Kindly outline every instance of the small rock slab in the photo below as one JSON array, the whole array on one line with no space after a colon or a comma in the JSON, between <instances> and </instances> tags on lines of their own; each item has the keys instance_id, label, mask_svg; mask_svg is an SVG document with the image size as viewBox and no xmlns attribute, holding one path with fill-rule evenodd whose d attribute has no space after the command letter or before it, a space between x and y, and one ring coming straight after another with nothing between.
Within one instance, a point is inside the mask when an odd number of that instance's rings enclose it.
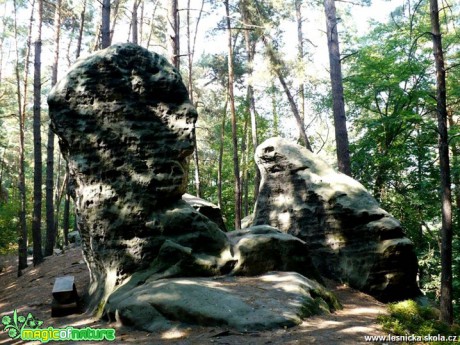
<instances>
[{"instance_id":1,"label":"small rock slab","mask_svg":"<svg viewBox=\"0 0 460 345\"><path fill-rule=\"evenodd\" d=\"M55 300L62 304L74 302L78 299L78 297L75 285L75 280L74 276L64 276L60 277L57 277L53 287L52 294Z\"/></svg>"},{"instance_id":2,"label":"small rock slab","mask_svg":"<svg viewBox=\"0 0 460 345\"><path fill-rule=\"evenodd\" d=\"M196 210L205 216L218 225L219 229L226 232L227 230L221 210L218 206L213 204L210 202L196 196L186 193L182 195L182 199L186 202Z\"/></svg>"},{"instance_id":3,"label":"small rock slab","mask_svg":"<svg viewBox=\"0 0 460 345\"><path fill-rule=\"evenodd\" d=\"M322 311L329 312L339 308L337 300L318 283L294 272L272 272L256 277L241 277L229 276L213 278L176 278L151 281L117 296L117 290L109 299L106 306L108 319L116 320L120 323L149 331L157 331L171 328L178 320L183 323L207 326L225 326L241 331L264 330L295 326L301 323L303 318Z\"/></svg>"},{"instance_id":4,"label":"small rock slab","mask_svg":"<svg viewBox=\"0 0 460 345\"><path fill-rule=\"evenodd\" d=\"M234 256L238 258L237 262L232 273L239 275L257 275L272 271L293 271L322 283L321 277L312 262L307 244L303 241L289 234L284 233L277 229L267 225L260 225L240 230L227 233L227 237L231 240Z\"/></svg>"},{"instance_id":5,"label":"small rock slab","mask_svg":"<svg viewBox=\"0 0 460 345\"><path fill-rule=\"evenodd\" d=\"M52 292L53 298L51 309L51 317L70 315L78 311L79 308L78 297L79 299L76 289L74 276L64 276L60 277L57 277L54 284Z\"/></svg>"}]
</instances>

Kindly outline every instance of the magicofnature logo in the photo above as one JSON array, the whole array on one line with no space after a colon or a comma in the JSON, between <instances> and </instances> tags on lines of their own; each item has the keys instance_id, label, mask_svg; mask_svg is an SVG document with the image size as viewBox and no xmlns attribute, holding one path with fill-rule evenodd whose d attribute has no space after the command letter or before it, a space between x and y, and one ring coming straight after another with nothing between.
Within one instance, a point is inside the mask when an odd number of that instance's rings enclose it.
<instances>
[{"instance_id":1,"label":"magicofnature logo","mask_svg":"<svg viewBox=\"0 0 460 345\"><path fill-rule=\"evenodd\" d=\"M8 336L13 339L17 339L21 337L22 330L27 328L28 329L35 329L39 327L43 324L43 321L37 319L30 313L26 316L18 315L17 310L14 310L13 315L6 315L2 317L2 323L4 327L3 331L8 333Z\"/></svg>"},{"instance_id":2,"label":"magicofnature logo","mask_svg":"<svg viewBox=\"0 0 460 345\"><path fill-rule=\"evenodd\" d=\"M115 331L113 328L103 329L95 329L90 327L80 328L75 328L70 326L63 328L53 328L55 327L39 328L43 325L43 321L37 319L30 312L26 316L18 315L17 310L14 310L12 315L4 315L1 320L4 327L3 331L6 332L11 339L20 339L26 341L30 341L37 340L43 343L46 343L50 341L111 341L115 340Z\"/></svg>"}]
</instances>

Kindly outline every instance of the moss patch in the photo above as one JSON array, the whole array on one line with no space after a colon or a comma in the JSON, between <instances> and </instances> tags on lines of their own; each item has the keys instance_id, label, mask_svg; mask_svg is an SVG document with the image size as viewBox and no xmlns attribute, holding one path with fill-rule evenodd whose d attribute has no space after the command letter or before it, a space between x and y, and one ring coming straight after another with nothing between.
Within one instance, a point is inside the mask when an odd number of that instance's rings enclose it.
<instances>
[{"instance_id":1,"label":"moss patch","mask_svg":"<svg viewBox=\"0 0 460 345\"><path fill-rule=\"evenodd\" d=\"M310 292L311 297L304 298L300 312L298 316L303 319L316 315L330 313L343 308L335 295L331 292L321 288L317 288Z\"/></svg>"}]
</instances>

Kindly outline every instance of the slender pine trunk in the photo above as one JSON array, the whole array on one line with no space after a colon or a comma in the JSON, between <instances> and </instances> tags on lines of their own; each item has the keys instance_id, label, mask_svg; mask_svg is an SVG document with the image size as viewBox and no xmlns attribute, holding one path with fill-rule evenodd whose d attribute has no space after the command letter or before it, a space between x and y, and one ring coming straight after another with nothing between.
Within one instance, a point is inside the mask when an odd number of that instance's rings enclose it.
<instances>
[{"instance_id":1,"label":"slender pine trunk","mask_svg":"<svg viewBox=\"0 0 460 345\"><path fill-rule=\"evenodd\" d=\"M135 0L133 4L132 17L132 25L131 23L132 29L132 43L137 44L138 44L138 8L140 4L141 3L137 0Z\"/></svg>"},{"instance_id":2,"label":"slender pine trunk","mask_svg":"<svg viewBox=\"0 0 460 345\"><path fill-rule=\"evenodd\" d=\"M168 39L170 60L174 67L176 67L179 71L180 63L180 30L180 26L178 6L178 0L169 0L168 5L168 19L169 23L168 28Z\"/></svg>"},{"instance_id":3,"label":"slender pine trunk","mask_svg":"<svg viewBox=\"0 0 460 345\"><path fill-rule=\"evenodd\" d=\"M110 22L111 6L111 1L109 0L103 0L102 3L102 7L101 28L101 48L104 49L110 46L111 42Z\"/></svg>"},{"instance_id":4,"label":"slender pine trunk","mask_svg":"<svg viewBox=\"0 0 460 345\"><path fill-rule=\"evenodd\" d=\"M225 128L226 118L228 103L228 98L227 96L225 103L222 114L221 128L220 135L219 151L218 166L218 177L217 181L218 195L218 206L221 210L223 208L222 195L222 180L223 173L222 175L223 161L224 146L225 132Z\"/></svg>"},{"instance_id":5,"label":"slender pine trunk","mask_svg":"<svg viewBox=\"0 0 460 345\"><path fill-rule=\"evenodd\" d=\"M54 133L51 129L51 126L48 126L47 164L46 177L46 233L45 256L49 256L53 254L53 250L56 242L56 232L54 208L54 181L54 145L55 137ZM51 84L52 88L57 82L59 57L60 43L61 11L61 6L62 0L56 0L55 17L55 24L54 28L55 32L54 45L55 43L54 60L52 70Z\"/></svg>"},{"instance_id":6,"label":"slender pine trunk","mask_svg":"<svg viewBox=\"0 0 460 345\"><path fill-rule=\"evenodd\" d=\"M271 104L272 108L273 126L273 136L277 137L278 135L279 137L279 120L278 107L278 103L276 95L276 87L274 81L275 80L272 80L270 89L269 94L270 92Z\"/></svg>"},{"instance_id":7,"label":"slender pine trunk","mask_svg":"<svg viewBox=\"0 0 460 345\"><path fill-rule=\"evenodd\" d=\"M262 36L262 40L265 46L267 54L269 58L272 69L278 78L288 99L290 107L295 119L300 135L301 142L308 150L312 151L312 149L306 133L302 119L296 103L289 87L288 86L282 71L283 61L277 56L275 51L265 36Z\"/></svg>"},{"instance_id":8,"label":"slender pine trunk","mask_svg":"<svg viewBox=\"0 0 460 345\"><path fill-rule=\"evenodd\" d=\"M60 213L62 198L64 190L64 185L65 181L61 181L61 155L59 154L57 163L57 167L56 171L57 171L55 182L54 193L55 206L54 219L54 231L56 235L55 238L55 243L57 243L59 239L59 223Z\"/></svg>"},{"instance_id":9,"label":"slender pine trunk","mask_svg":"<svg viewBox=\"0 0 460 345\"><path fill-rule=\"evenodd\" d=\"M20 198L19 223L18 244L18 268L17 275L22 276L22 270L28 267L27 260L27 242L28 238L26 218L26 200L25 167L25 138L24 134L25 120L25 107L24 105L26 101L28 82L28 68L30 57L30 53L31 35L35 4L35 1L32 4L29 28L28 32L27 45L25 60L24 83L24 93L21 92L21 83L19 62L20 64L18 41L17 14L17 3L16 0L14 2L14 28L15 42L16 64L15 68L16 78L19 127L19 177L18 186ZM20 97L23 96L23 101Z\"/></svg>"},{"instance_id":10,"label":"slender pine trunk","mask_svg":"<svg viewBox=\"0 0 460 345\"><path fill-rule=\"evenodd\" d=\"M241 147L241 179L242 203L242 217L247 217L249 210L248 191L249 175L248 167L249 145L249 131L248 129L250 120L248 115L245 118L243 130L243 135Z\"/></svg>"},{"instance_id":11,"label":"slender pine trunk","mask_svg":"<svg viewBox=\"0 0 460 345\"><path fill-rule=\"evenodd\" d=\"M348 135L346 123L343 86L341 64L339 42L338 38L337 23L335 0L324 0L324 5L326 17L327 36L330 66L330 75L332 91L334 124L335 132L338 167L339 171L350 176L351 176L351 166Z\"/></svg>"},{"instance_id":12,"label":"slender pine trunk","mask_svg":"<svg viewBox=\"0 0 460 345\"><path fill-rule=\"evenodd\" d=\"M42 242L41 228L42 212L42 185L43 179L42 175L41 132L41 59L42 39L41 35L43 11L43 0L38 0L37 27L37 32L34 44L34 93L33 116L34 157L34 202L32 222L33 252L33 259L34 265L38 265L43 261Z\"/></svg>"},{"instance_id":13,"label":"slender pine trunk","mask_svg":"<svg viewBox=\"0 0 460 345\"><path fill-rule=\"evenodd\" d=\"M78 38L77 42L76 57L78 59L81 53L81 49L83 36L84 24L85 26L86 10L87 0L83 0L83 8L81 13L80 14L80 21Z\"/></svg>"},{"instance_id":14,"label":"slender pine trunk","mask_svg":"<svg viewBox=\"0 0 460 345\"><path fill-rule=\"evenodd\" d=\"M246 99L247 99L248 110L251 120L251 131L253 151L255 151L258 145L257 120L257 115L254 94L254 90L252 82L253 70L256 42L252 37L249 28L251 24L248 0L241 1L243 22L247 29L244 31L245 45L246 49L248 70ZM257 166L255 166L254 189L254 204L258 197L261 177L260 172Z\"/></svg>"},{"instance_id":15,"label":"slender pine trunk","mask_svg":"<svg viewBox=\"0 0 460 345\"><path fill-rule=\"evenodd\" d=\"M303 35L303 28L302 5L302 0L295 0L296 21L297 25L298 51L297 56L299 63L303 65L304 50ZM303 80L301 80L299 85L298 92L298 97L299 111L302 123L305 123L305 90ZM299 131L299 139L302 135Z\"/></svg>"},{"instance_id":16,"label":"slender pine trunk","mask_svg":"<svg viewBox=\"0 0 460 345\"><path fill-rule=\"evenodd\" d=\"M188 79L188 89L191 103L195 105L194 102L194 91L192 78L193 66L193 58L195 45L192 47L190 11L190 0L188 0L187 5L187 14L186 19L187 45ZM196 136L196 128L195 126L194 145L195 148L193 153L194 169L195 193L197 197L201 197L200 169L199 164L199 156L197 143ZM201 16L201 12L200 10L199 19ZM204 4L204 2L201 3Z\"/></svg>"},{"instance_id":17,"label":"slender pine trunk","mask_svg":"<svg viewBox=\"0 0 460 345\"><path fill-rule=\"evenodd\" d=\"M139 45L142 45L143 37L143 36L144 30L143 32L144 26L144 14L145 2L141 0L140 0L141 6L140 20L139 33Z\"/></svg>"},{"instance_id":18,"label":"slender pine trunk","mask_svg":"<svg viewBox=\"0 0 460 345\"><path fill-rule=\"evenodd\" d=\"M452 181L455 188L453 192L454 194L455 205L457 222L456 223L457 229L460 229L460 170L456 169L452 173ZM452 158L452 165L455 167L459 167L460 161L460 147L456 142L452 140L451 142ZM454 122L453 115L453 111L449 111L449 117L448 119L450 128L453 128L459 125Z\"/></svg>"},{"instance_id":19,"label":"slender pine trunk","mask_svg":"<svg viewBox=\"0 0 460 345\"><path fill-rule=\"evenodd\" d=\"M64 206L63 223L64 243L66 246L69 244L68 239L69 228L70 216L70 177L68 164L66 164L66 169L65 190L65 201Z\"/></svg>"},{"instance_id":20,"label":"slender pine trunk","mask_svg":"<svg viewBox=\"0 0 460 345\"><path fill-rule=\"evenodd\" d=\"M228 39L228 92L230 104L232 131L234 177L234 188L235 226L235 230L241 229L241 189L240 176L238 152L237 114L236 114L234 94L234 71L233 58L232 35L229 6L229 1L225 0L226 20Z\"/></svg>"},{"instance_id":21,"label":"slender pine trunk","mask_svg":"<svg viewBox=\"0 0 460 345\"><path fill-rule=\"evenodd\" d=\"M441 295L440 299L441 321L451 324L453 323L452 284L452 213L451 186L451 179L449 157L449 145L447 124L446 78L442 42L442 37L440 29L438 4L437 0L430 0L430 12L434 58L435 58L436 74L436 95L437 105L436 109L438 122L440 175L441 179L440 183L441 187L442 234L441 255Z\"/></svg>"}]
</instances>

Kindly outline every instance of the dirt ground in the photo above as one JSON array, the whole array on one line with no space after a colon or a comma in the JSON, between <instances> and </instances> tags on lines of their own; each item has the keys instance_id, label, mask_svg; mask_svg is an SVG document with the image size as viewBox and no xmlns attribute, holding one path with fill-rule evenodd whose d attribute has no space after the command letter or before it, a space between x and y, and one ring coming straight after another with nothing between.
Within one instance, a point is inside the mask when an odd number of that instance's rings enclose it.
<instances>
[{"instance_id":1,"label":"dirt ground","mask_svg":"<svg viewBox=\"0 0 460 345\"><path fill-rule=\"evenodd\" d=\"M376 321L378 315L386 312L385 305L366 295L343 285L328 281L327 285L338 297L344 308L330 315L320 315L308 319L296 327L271 331L240 333L233 330L219 327L202 327L192 326L175 329L162 333L150 333L134 330L97 320L86 314L76 314L63 317L51 317L51 293L55 278L64 275L74 275L78 294L82 295L89 284L88 272L79 248L73 248L58 256L48 257L43 264L36 267L30 264L21 277L17 278L17 261L15 257L0 257L0 266L4 266L0 274L0 318L6 315L11 315L15 308L20 316L30 313L36 318L43 321L41 328L74 326L72 327L116 328L116 339L110 344L212 344L229 345L252 344L256 345L267 344L343 344L348 345L365 344L364 335L385 335ZM12 341L3 330L3 325L0 324L0 344L22 344L22 341ZM67 341L66 344L75 344L76 342ZM28 344L41 344L38 342L28 342Z\"/></svg>"}]
</instances>

